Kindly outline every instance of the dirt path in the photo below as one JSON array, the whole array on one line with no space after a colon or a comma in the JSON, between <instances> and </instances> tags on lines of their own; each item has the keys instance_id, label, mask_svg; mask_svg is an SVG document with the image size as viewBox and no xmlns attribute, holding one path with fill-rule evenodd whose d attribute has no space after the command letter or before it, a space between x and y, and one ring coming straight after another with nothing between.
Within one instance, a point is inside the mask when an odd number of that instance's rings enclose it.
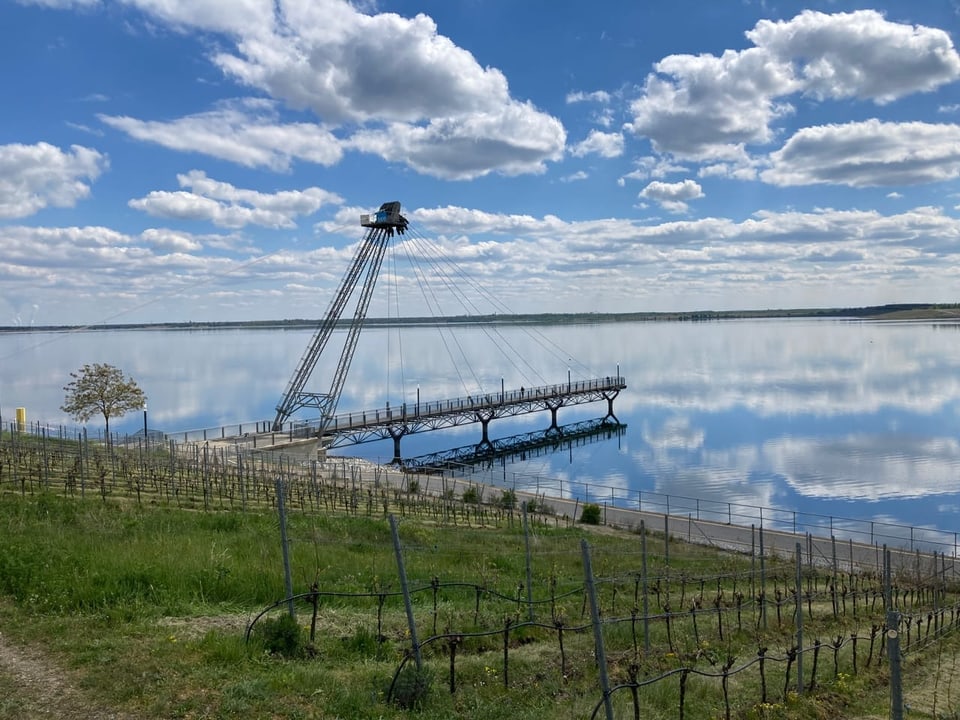
<instances>
[{"instance_id":1,"label":"dirt path","mask_svg":"<svg viewBox=\"0 0 960 720\"><path fill-rule=\"evenodd\" d=\"M66 672L38 651L16 645L0 631L0 717L27 720L54 718L65 720L126 720L127 716L92 704L72 683Z\"/></svg>"}]
</instances>

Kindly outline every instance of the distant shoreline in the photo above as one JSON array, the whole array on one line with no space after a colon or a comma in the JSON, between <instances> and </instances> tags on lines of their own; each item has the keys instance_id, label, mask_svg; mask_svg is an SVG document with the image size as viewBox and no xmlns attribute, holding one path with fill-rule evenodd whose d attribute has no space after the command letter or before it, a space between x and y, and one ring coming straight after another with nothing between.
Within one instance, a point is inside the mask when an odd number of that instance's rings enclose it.
<instances>
[{"instance_id":1,"label":"distant shoreline","mask_svg":"<svg viewBox=\"0 0 960 720\"><path fill-rule=\"evenodd\" d=\"M599 324L621 322L675 322L680 321L699 322L742 319L821 318L880 320L931 320L960 321L960 304L893 304L855 308L816 308L716 311L599 313L555 313L461 316L439 318L421 317L399 318L367 318L363 323L369 327L478 325L483 324L516 325ZM209 330L232 329L290 329L315 328L320 319L284 319L251 321L207 321L73 325L0 326L0 333L87 331L101 330ZM349 320L340 320L337 327L348 327Z\"/></svg>"}]
</instances>

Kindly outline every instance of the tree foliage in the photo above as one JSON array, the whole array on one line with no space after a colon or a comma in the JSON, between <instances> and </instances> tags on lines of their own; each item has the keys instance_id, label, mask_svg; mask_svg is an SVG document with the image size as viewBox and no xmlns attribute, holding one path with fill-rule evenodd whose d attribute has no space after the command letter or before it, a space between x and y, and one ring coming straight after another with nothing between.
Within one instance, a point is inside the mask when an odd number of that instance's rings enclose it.
<instances>
[{"instance_id":1,"label":"tree foliage","mask_svg":"<svg viewBox=\"0 0 960 720\"><path fill-rule=\"evenodd\" d=\"M121 370L109 364L85 364L79 371L70 373L73 380L63 388L66 392L65 401L61 409L80 422L85 422L95 415L100 414L104 418L107 436L109 436L109 422L111 417L119 417L130 411L145 407L147 397L133 379L125 378Z\"/></svg>"}]
</instances>

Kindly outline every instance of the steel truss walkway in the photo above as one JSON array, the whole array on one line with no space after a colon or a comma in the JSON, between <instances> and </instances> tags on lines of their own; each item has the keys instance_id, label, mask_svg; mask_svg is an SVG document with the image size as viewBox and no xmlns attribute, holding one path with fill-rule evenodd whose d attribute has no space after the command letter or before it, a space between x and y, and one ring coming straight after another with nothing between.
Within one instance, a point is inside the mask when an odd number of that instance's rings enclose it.
<instances>
[{"instance_id":1,"label":"steel truss walkway","mask_svg":"<svg viewBox=\"0 0 960 720\"><path fill-rule=\"evenodd\" d=\"M575 447L580 447L614 437L623 437L627 426L609 418L600 418L493 440L487 444L465 446L445 451L404 459L402 463L404 471L447 474L466 473L467 469L479 466L490 468L498 464L516 459L525 460Z\"/></svg>"},{"instance_id":2,"label":"steel truss walkway","mask_svg":"<svg viewBox=\"0 0 960 720\"><path fill-rule=\"evenodd\" d=\"M550 429L559 431L557 412L563 407L607 400L607 418L616 421L612 402L626 385L624 378L619 376L576 381L560 384L514 390L421 403L405 403L400 406L334 415L321 431L321 421L297 423L293 434L300 437L316 436L320 431L320 446L327 449L391 438L394 443L394 462L401 463L400 442L405 435L479 422L482 427L482 437L478 445L492 445L488 435L488 427L491 420L549 410L551 414Z\"/></svg>"}]
</instances>

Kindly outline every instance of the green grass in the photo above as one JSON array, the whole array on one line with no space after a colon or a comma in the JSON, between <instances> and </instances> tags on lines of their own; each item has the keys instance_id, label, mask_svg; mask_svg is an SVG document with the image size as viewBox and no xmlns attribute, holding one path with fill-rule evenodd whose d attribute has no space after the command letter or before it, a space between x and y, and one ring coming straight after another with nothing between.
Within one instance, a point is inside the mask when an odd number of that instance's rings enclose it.
<instances>
[{"instance_id":1,"label":"green grass","mask_svg":"<svg viewBox=\"0 0 960 720\"><path fill-rule=\"evenodd\" d=\"M402 718L410 712L385 702L391 681L411 645L390 531L379 502L358 511L291 512L288 523L294 591L306 593L315 582L319 592L316 637L310 645L311 605L298 604L299 641L295 650L276 654L258 631L245 643L248 622L285 595L277 515L267 506L207 512L148 502L115 489L106 497L93 492L84 499L52 492L0 492L0 627L5 638L41 649L79 691L99 705L142 718ZM422 656L431 682L417 714L423 718L492 718L589 717L601 698L582 568L581 540L588 538L602 616L622 621L603 627L612 684L642 681L685 667L719 676L729 656L734 669L756 658L758 646L769 647L769 657L784 655L793 642L792 602L785 599L779 623L772 608L764 630L748 596L757 578L749 558L671 541L668 565L661 535L648 537L648 600L653 614L671 608L670 633L662 616L649 622L650 653L643 652L641 544L637 534L568 524L538 515L531 531L531 570L537 626L515 627L527 620L525 540L518 514L498 509L491 527L456 525L434 506L409 504L399 527L420 642L437 635L458 634L454 694L449 691L450 637L425 643ZM850 644L840 651L841 683L834 677L832 649L820 652L816 692L784 696L785 665L767 662L768 703L762 705L759 672L741 672L728 677L733 718L884 717L886 666L863 668L870 626L882 622L882 611L861 606L856 619L850 611L835 618L825 591L828 574L807 571L806 581L816 594L812 617L805 616L806 645L859 632L860 673L853 676ZM911 691L929 696L929 677L939 678L941 698L956 665L957 639L951 638L905 660ZM720 679L691 673L685 685L685 717L724 717ZM639 688L638 699L644 718L678 718L680 675ZM792 560L766 559L767 595L789 597L794 571ZM623 689L612 696L617 717L633 717L632 692ZM25 714L20 699L0 700L0 716ZM0 698L14 686L0 669ZM739 619L734 611L737 593L748 595ZM724 636L713 608L719 594ZM504 668L504 629L509 621L507 664ZM342 597L323 593L364 593L366 597ZM284 613L283 604L257 626ZM956 588L940 604L955 602ZM850 584L876 580L844 578Z\"/></svg>"}]
</instances>

